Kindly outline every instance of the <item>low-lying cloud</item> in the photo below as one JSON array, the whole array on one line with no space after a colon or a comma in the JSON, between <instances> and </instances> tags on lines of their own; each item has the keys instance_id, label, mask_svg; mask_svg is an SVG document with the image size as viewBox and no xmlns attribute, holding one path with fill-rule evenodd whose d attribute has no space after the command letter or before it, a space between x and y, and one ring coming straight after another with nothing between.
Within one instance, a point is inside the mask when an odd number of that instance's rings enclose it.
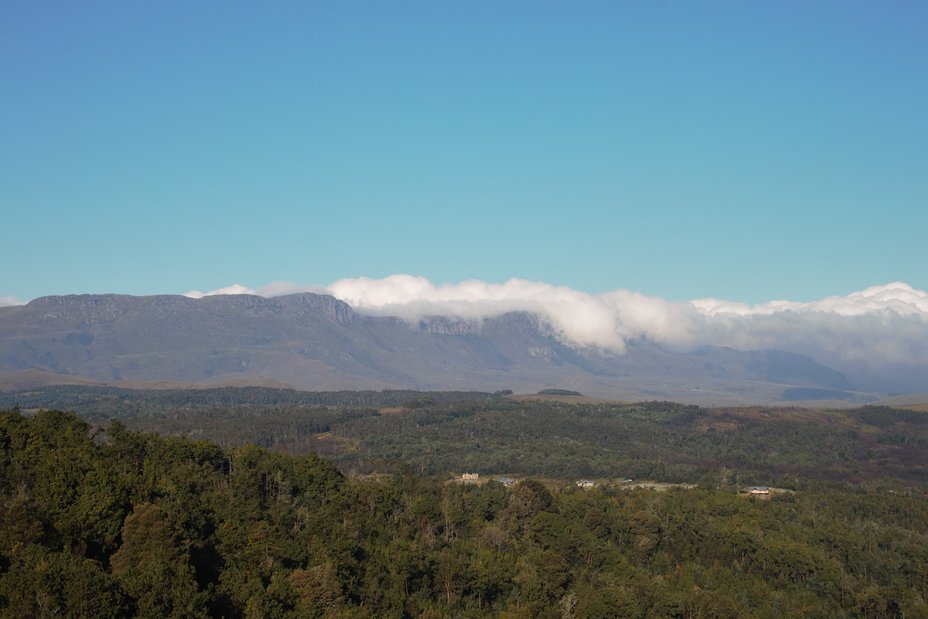
<instances>
[{"instance_id":1,"label":"low-lying cloud","mask_svg":"<svg viewBox=\"0 0 928 619\"><path fill-rule=\"evenodd\" d=\"M250 294L256 294L256 291L239 284L233 284L233 285L207 292L205 292L198 290L192 290L183 294L185 296L197 299L202 298L206 296L223 295ZM268 296L275 296L273 295L265 295Z\"/></svg>"},{"instance_id":2,"label":"low-lying cloud","mask_svg":"<svg viewBox=\"0 0 928 619\"><path fill-rule=\"evenodd\" d=\"M630 341L643 337L677 351L684 351L707 345L752 349L774 348L807 354L819 361L853 373L855 368L871 370L881 366L884 372L907 372L928 371L928 293L899 282L876 286L844 296L834 296L811 302L776 301L755 305L712 299L677 302L622 289L600 294L591 294L565 287L519 279L497 284L474 280L438 285L421 276L393 275L382 279L360 278L342 279L326 287L307 286L278 282L254 290L238 285L206 293L194 291L187 295L252 293L268 297L303 291L328 293L350 304L359 313L397 316L413 323L429 315L451 316L476 322L513 311L536 313L564 343L622 353Z\"/></svg>"}]
</instances>

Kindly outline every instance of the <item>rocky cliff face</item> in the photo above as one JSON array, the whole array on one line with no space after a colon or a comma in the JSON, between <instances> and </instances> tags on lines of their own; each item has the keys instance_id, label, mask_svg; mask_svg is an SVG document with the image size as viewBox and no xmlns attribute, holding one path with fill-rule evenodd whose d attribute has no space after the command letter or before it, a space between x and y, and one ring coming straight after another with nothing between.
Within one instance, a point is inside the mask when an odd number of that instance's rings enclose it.
<instances>
[{"instance_id":1,"label":"rocky cliff face","mask_svg":"<svg viewBox=\"0 0 928 619\"><path fill-rule=\"evenodd\" d=\"M479 332L479 324L476 322L452 317L434 316L430 316L418 321L417 326L419 331L432 334L441 335L460 335L473 334Z\"/></svg>"},{"instance_id":2,"label":"rocky cliff face","mask_svg":"<svg viewBox=\"0 0 928 619\"><path fill-rule=\"evenodd\" d=\"M179 296L80 295L39 298L24 306L0 308L0 372L35 370L101 381L179 381L191 383L256 382L274 381L306 389L378 388L463 389L532 391L555 386L613 398L712 398L716 401L778 400L791 388L849 390L845 376L802 356L774 351L745 352L707 348L688 355L674 354L647 342L631 342L624 356L574 348L559 340L536 315L513 313L477 322L447 317L430 317L411 324L395 318L363 316L332 296L304 293L273 298L246 295L224 295L195 299Z\"/></svg>"}]
</instances>

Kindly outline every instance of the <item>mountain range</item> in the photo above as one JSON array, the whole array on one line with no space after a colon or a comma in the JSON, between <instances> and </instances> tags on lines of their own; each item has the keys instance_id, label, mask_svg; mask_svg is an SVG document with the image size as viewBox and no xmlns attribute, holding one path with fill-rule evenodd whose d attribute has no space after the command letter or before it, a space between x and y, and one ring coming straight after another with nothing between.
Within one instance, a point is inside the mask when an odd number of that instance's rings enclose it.
<instances>
[{"instance_id":1,"label":"mountain range","mask_svg":"<svg viewBox=\"0 0 928 619\"><path fill-rule=\"evenodd\" d=\"M530 313L514 312L477 321L435 315L412 323L393 317L363 315L333 296L302 293L269 298L251 295L216 295L195 299L182 296L75 295L40 297L25 305L0 308L0 384L89 382L115 385L165 383L199 386L233 384L278 385L310 390L409 388L427 390L511 390L522 394L546 388L572 389L587 395L615 399L667 399L716 404L761 403L824 399L862 402L876 399L877 395L856 391L845 375L800 354L776 350L745 351L709 346L683 353L667 350L645 339L630 341L623 355L591 347L579 348L565 343L543 320Z\"/></svg>"}]
</instances>

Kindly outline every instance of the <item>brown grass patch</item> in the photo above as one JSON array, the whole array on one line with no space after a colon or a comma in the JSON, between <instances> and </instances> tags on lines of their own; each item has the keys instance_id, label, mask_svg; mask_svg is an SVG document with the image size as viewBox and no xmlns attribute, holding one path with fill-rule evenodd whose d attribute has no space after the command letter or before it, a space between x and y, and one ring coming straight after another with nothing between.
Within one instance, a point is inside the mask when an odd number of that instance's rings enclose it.
<instances>
[{"instance_id":1,"label":"brown grass patch","mask_svg":"<svg viewBox=\"0 0 928 619\"><path fill-rule=\"evenodd\" d=\"M378 410L379 414L392 415L406 413L410 411L410 409L402 407L383 407Z\"/></svg>"},{"instance_id":2,"label":"brown grass patch","mask_svg":"<svg viewBox=\"0 0 928 619\"><path fill-rule=\"evenodd\" d=\"M928 403L922 403L920 404L914 404L898 406L897 408L915 411L918 412L924 412L928 413Z\"/></svg>"}]
</instances>

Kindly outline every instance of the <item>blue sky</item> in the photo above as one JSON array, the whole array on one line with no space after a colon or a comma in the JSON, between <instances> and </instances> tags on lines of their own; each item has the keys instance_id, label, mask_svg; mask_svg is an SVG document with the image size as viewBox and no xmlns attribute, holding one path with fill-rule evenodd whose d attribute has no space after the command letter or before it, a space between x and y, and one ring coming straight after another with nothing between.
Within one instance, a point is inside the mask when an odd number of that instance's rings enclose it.
<instances>
[{"instance_id":1,"label":"blue sky","mask_svg":"<svg viewBox=\"0 0 928 619\"><path fill-rule=\"evenodd\" d=\"M42 295L84 292L173 293L238 284L255 287L277 280L324 285L341 278L411 273L438 282L527 278L596 293L621 287L674 300L713 296L753 303L782 297L804 301L898 280L928 290L928 5L923 2L491 2L160 2L7 2L0 6L0 199L5 259L0 264L0 295L26 300Z\"/></svg>"}]
</instances>

